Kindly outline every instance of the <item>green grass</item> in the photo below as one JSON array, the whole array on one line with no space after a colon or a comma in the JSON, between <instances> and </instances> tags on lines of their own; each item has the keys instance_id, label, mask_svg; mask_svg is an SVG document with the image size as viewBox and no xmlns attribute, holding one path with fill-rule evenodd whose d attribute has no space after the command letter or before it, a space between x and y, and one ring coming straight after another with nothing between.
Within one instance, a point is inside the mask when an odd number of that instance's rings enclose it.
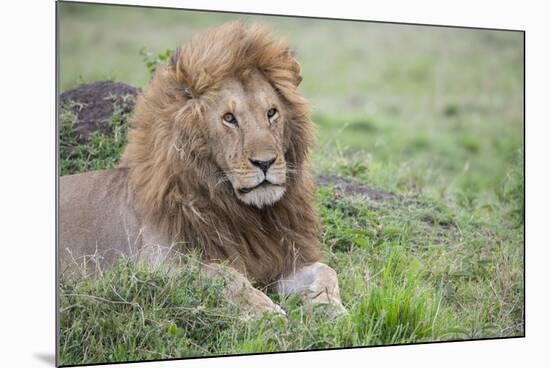
<instances>
[{"instance_id":1,"label":"green grass","mask_svg":"<svg viewBox=\"0 0 550 368\"><path fill-rule=\"evenodd\" d=\"M350 314L336 321L327 321L321 311L309 310L294 299L283 300L271 290L265 290L288 311L288 318L268 316L259 321L243 319L237 308L226 303L219 292L224 280L204 280L196 271L197 255L191 255L182 271L170 276L145 270L125 259L98 278L77 281L61 280L61 363L65 364L372 345L524 335L523 285L524 203L523 199L522 36L516 33L246 16L271 24L297 48L305 77L301 90L311 102L321 141L314 153L315 173L342 175L396 195L380 203L360 196L343 197L329 187L318 188L316 200L323 224L322 250L326 262L337 271L343 302ZM165 52L198 31L235 17L221 14L198 14L141 9L110 9L62 4L61 12L60 44L61 90L74 87L83 81L111 78L143 88L149 77L140 49ZM78 144L75 129L76 119L67 105L60 110L61 175L115 166L126 139L127 117L119 107L105 124L111 124L113 135L94 134L87 145Z\"/></svg>"}]
</instances>

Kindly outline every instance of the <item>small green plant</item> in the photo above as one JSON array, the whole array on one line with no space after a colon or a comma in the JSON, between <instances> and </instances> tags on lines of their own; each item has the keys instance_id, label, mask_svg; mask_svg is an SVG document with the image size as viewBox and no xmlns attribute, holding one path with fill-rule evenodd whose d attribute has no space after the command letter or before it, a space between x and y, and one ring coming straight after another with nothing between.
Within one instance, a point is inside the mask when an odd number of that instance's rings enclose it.
<instances>
[{"instance_id":1,"label":"small green plant","mask_svg":"<svg viewBox=\"0 0 550 368\"><path fill-rule=\"evenodd\" d=\"M143 59L143 61L151 77L153 75L159 65L165 63L175 50L172 49L167 49L163 52L156 54L152 53L154 52L149 51L145 48L141 48L139 52Z\"/></svg>"},{"instance_id":2,"label":"small green plant","mask_svg":"<svg viewBox=\"0 0 550 368\"><path fill-rule=\"evenodd\" d=\"M358 160L357 161L345 162L347 163L341 166L341 170L344 175L356 178L366 174L368 172L368 168L365 162Z\"/></svg>"}]
</instances>

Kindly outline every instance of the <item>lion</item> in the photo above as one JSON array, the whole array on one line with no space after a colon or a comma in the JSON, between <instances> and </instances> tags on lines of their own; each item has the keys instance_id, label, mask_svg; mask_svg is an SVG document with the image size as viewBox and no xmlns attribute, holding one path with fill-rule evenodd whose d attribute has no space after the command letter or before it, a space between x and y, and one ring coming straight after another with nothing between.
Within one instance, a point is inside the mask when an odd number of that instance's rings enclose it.
<instances>
[{"instance_id":1,"label":"lion","mask_svg":"<svg viewBox=\"0 0 550 368\"><path fill-rule=\"evenodd\" d=\"M320 261L320 220L314 204L314 186L310 171L310 151L316 140L315 127L309 116L308 103L297 90L302 79L300 66L285 41L274 38L270 29L263 26L233 22L208 30L177 49L168 61L157 69L147 89L138 96L130 121L128 140L118 168L66 176L60 178L60 249L61 271L68 274L83 267L90 270L91 258L105 267L111 266L120 255L130 256L153 267L169 264L177 268L176 256L197 248L203 256L205 275L226 277L225 296L256 314L270 311L284 313L281 308L249 281L253 280L262 286L274 285L281 295L299 294L304 302L331 306L339 313L344 313L335 271Z\"/></svg>"}]
</instances>

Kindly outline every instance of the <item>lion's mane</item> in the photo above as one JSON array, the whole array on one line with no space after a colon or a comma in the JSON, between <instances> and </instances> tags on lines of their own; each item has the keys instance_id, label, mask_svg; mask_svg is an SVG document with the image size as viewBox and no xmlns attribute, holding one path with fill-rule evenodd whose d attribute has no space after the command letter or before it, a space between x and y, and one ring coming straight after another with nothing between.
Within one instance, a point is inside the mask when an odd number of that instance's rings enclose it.
<instances>
[{"instance_id":1,"label":"lion's mane","mask_svg":"<svg viewBox=\"0 0 550 368\"><path fill-rule=\"evenodd\" d=\"M265 283L287 274L300 265L316 262L320 257L318 216L314 204L314 188L309 165L309 152L315 141L315 132L306 101L296 90L301 80L300 68L284 40L275 40L268 28L235 22L207 31L176 50L169 63L158 68L148 88L138 97L121 166L129 168L129 182L142 223L153 225L168 239L185 247L199 247L207 259L213 261L227 261L250 277ZM202 117L210 99L217 91L220 82L227 76L243 76L253 70L259 70L282 98L293 118L285 125L284 140L285 158L293 173L288 177L286 194L271 207L258 208L244 204L236 198L228 183L220 183L219 170L211 157L212 151L218 148L209 146L206 132L207 126Z\"/></svg>"}]
</instances>

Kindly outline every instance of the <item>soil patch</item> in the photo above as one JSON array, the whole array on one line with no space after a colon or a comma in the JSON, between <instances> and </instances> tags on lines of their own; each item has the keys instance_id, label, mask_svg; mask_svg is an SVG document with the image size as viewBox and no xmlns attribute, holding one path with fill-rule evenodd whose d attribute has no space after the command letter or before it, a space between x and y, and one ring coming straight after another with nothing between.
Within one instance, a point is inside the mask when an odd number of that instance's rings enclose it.
<instances>
[{"instance_id":1,"label":"soil patch","mask_svg":"<svg viewBox=\"0 0 550 368\"><path fill-rule=\"evenodd\" d=\"M396 196L393 193L381 191L365 185L344 177L333 175L318 175L316 179L317 184L321 186L333 186L338 194L346 196L357 195L363 195L374 201L382 201Z\"/></svg>"},{"instance_id":2,"label":"soil patch","mask_svg":"<svg viewBox=\"0 0 550 368\"><path fill-rule=\"evenodd\" d=\"M108 81L99 81L87 84L83 84L76 88L62 93L60 97L60 106L69 109L76 114L78 119L76 129L78 133L78 139L79 143L87 143L89 134L96 131L106 134L111 134L111 125L105 122L113 115L115 109L115 105L122 110L123 115L131 112L135 103L135 97L141 90L123 83Z\"/></svg>"}]
</instances>

